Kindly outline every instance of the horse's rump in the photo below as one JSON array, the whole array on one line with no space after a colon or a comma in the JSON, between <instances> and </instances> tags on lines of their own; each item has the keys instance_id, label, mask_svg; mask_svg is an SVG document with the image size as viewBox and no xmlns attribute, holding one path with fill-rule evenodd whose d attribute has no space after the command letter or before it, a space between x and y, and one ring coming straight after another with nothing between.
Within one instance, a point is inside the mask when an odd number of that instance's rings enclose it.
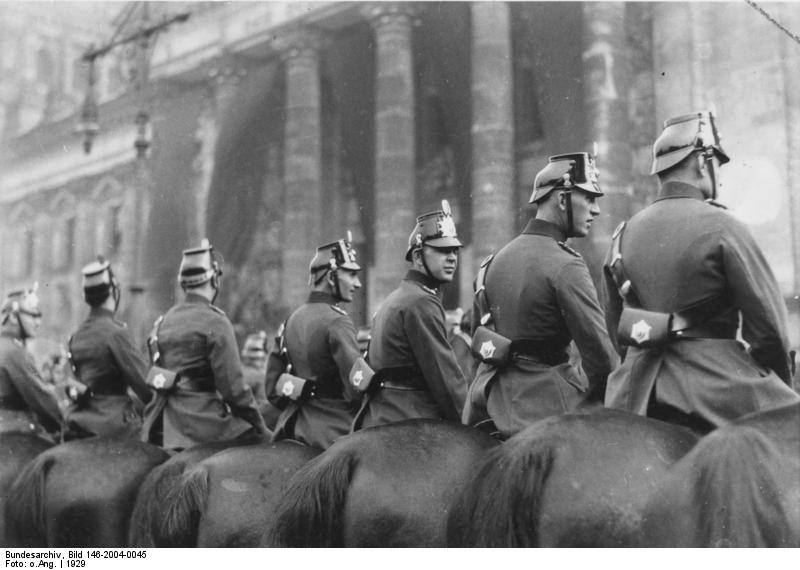
<instances>
[{"instance_id":1,"label":"horse's rump","mask_svg":"<svg viewBox=\"0 0 800 570\"><path fill-rule=\"evenodd\" d=\"M686 429L615 410L604 410L593 414L570 414L548 418L530 426L487 455L473 477L458 494L448 524L448 546L469 547L501 547L564 546L569 547L636 546L640 540L639 528L645 503L671 464L684 455L697 442L697 437Z\"/></svg>"},{"instance_id":2,"label":"horse's rump","mask_svg":"<svg viewBox=\"0 0 800 570\"><path fill-rule=\"evenodd\" d=\"M800 547L800 409L800 405L792 405L743 418L704 437L697 446L672 468L664 484L652 497L647 505L644 529L646 545L662 547Z\"/></svg>"},{"instance_id":3,"label":"horse's rump","mask_svg":"<svg viewBox=\"0 0 800 570\"><path fill-rule=\"evenodd\" d=\"M465 482L477 459L498 443L480 431L457 424L435 420L409 420L379 427L364 429L341 439L294 475L283 498L276 507L276 524L268 540L271 546L324 547L352 546L361 547L444 546L446 522L455 490Z\"/></svg>"},{"instance_id":4,"label":"horse's rump","mask_svg":"<svg viewBox=\"0 0 800 570\"><path fill-rule=\"evenodd\" d=\"M56 446L42 453L29 463L12 485L6 506L5 519L10 539L15 546L43 547L125 546L129 517L138 487L148 472L167 458L167 454L154 446L138 442L97 438L89 438Z\"/></svg>"},{"instance_id":5,"label":"horse's rump","mask_svg":"<svg viewBox=\"0 0 800 570\"><path fill-rule=\"evenodd\" d=\"M172 490L180 481L183 474L188 468L213 455L228 448L251 444L237 439L218 442L210 442L193 446L175 455L149 473L139 488L131 516L128 539L128 545L132 547L153 547L158 545L164 524L164 506Z\"/></svg>"}]
</instances>

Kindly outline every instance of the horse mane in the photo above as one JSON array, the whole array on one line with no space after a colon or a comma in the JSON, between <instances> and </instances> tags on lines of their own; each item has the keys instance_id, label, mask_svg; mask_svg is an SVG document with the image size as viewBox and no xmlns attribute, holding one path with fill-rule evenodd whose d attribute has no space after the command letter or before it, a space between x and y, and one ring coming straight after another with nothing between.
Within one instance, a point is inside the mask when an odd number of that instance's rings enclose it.
<instances>
[{"instance_id":1,"label":"horse mane","mask_svg":"<svg viewBox=\"0 0 800 570\"><path fill-rule=\"evenodd\" d=\"M344 509L349 485L358 461L353 451L347 448L340 452L333 448L303 466L292 476L283 496L275 507L275 522L272 530L268 533L266 546L279 547L343 547Z\"/></svg>"},{"instance_id":2,"label":"horse mane","mask_svg":"<svg viewBox=\"0 0 800 570\"><path fill-rule=\"evenodd\" d=\"M552 440L523 438L509 441L488 453L471 481L454 499L454 507L448 519L448 546L489 548L496 547L507 547L520 548L537 546L541 497L555 460L555 446ZM490 502L484 499L489 496L494 497Z\"/></svg>"},{"instance_id":3,"label":"horse mane","mask_svg":"<svg viewBox=\"0 0 800 570\"><path fill-rule=\"evenodd\" d=\"M759 430L746 426L719 429L704 438L693 453L694 459L693 467L699 478L694 486L693 504L698 506L698 543L704 546L763 547L789 547L792 541L790 519L784 507L781 495L783 484L778 478L778 470L783 459L775 445Z\"/></svg>"},{"instance_id":4,"label":"horse mane","mask_svg":"<svg viewBox=\"0 0 800 570\"><path fill-rule=\"evenodd\" d=\"M5 504L5 526L7 537L11 545L18 547L42 547L49 546L48 542L47 523L45 513L45 499L47 476L57 459L49 455L44 457L39 456L26 465L16 479L11 488Z\"/></svg>"}]
</instances>

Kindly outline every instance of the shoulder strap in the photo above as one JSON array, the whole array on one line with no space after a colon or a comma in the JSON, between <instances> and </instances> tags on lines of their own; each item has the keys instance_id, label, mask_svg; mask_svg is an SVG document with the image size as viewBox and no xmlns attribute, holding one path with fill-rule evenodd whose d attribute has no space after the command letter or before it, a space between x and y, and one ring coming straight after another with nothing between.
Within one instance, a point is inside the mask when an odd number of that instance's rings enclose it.
<instances>
[{"instance_id":1,"label":"shoulder strap","mask_svg":"<svg viewBox=\"0 0 800 570\"><path fill-rule=\"evenodd\" d=\"M621 247L622 240L627 223L624 221L617 226L612 235L611 253L612 257L609 265L609 269L623 301L632 306L641 308L641 303L636 293L632 282L628 276L624 266Z\"/></svg>"},{"instance_id":2,"label":"shoulder strap","mask_svg":"<svg viewBox=\"0 0 800 570\"><path fill-rule=\"evenodd\" d=\"M156 320L150 336L148 339L148 347L150 352L152 365L160 365L160 351L158 345L158 335L161 325L165 319L165 315L160 315Z\"/></svg>"},{"instance_id":3,"label":"shoulder strap","mask_svg":"<svg viewBox=\"0 0 800 570\"><path fill-rule=\"evenodd\" d=\"M67 351L66 355L72 371L74 376L79 380L78 375L77 369L74 363L71 346L73 340L74 334L70 335L67 341Z\"/></svg>"},{"instance_id":4,"label":"shoulder strap","mask_svg":"<svg viewBox=\"0 0 800 570\"><path fill-rule=\"evenodd\" d=\"M286 366L286 372L292 373L293 368L287 345L285 341L285 333L288 322L288 317L281 325L277 333L278 341L279 353L284 359Z\"/></svg>"},{"instance_id":5,"label":"shoulder strap","mask_svg":"<svg viewBox=\"0 0 800 570\"><path fill-rule=\"evenodd\" d=\"M474 293L478 307L480 311L480 323L484 326L491 326L493 319L491 312L489 300L486 292L485 285L486 274L495 254L491 254L482 261L475 280Z\"/></svg>"}]
</instances>

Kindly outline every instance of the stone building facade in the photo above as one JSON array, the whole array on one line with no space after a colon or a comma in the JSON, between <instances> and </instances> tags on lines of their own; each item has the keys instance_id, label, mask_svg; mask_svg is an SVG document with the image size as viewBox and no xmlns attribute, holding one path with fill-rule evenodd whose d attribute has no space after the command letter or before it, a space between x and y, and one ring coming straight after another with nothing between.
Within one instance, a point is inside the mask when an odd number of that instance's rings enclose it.
<instances>
[{"instance_id":1,"label":"stone building facade","mask_svg":"<svg viewBox=\"0 0 800 570\"><path fill-rule=\"evenodd\" d=\"M470 305L472 280L479 261L511 239L524 223L533 176L552 154L599 148L603 213L588 239L575 241L596 277L613 228L652 199L658 187L649 173L651 145L664 118L715 105L726 150L734 159L723 171L722 201L747 222L769 258L790 308L792 344L800 346L800 85L800 46L748 5L711 3L541 2L399 2L185 3L152 4L162 14L188 8L191 18L160 36L151 58L150 83L145 95L125 88L125 52L100 60L100 133L89 155L72 132L83 94L77 57L89 42L102 42L113 29L96 25L80 29L45 19L35 4L17 4L2 21L0 220L0 290L38 280L44 301L46 337L60 343L85 315L80 293L80 267L101 252L113 261L125 286L121 313L142 341L155 316L175 302L180 251L207 236L224 259L223 291L219 302L242 333L261 328L271 331L306 297L307 266L315 246L353 231L367 284L350 311L362 326L404 273L403 252L416 215L436 208L445 197L453 207L464 249L456 282L444 293L447 308ZM144 104L152 115L153 141L148 158L135 158L133 117ZM786 27L800 32L800 15L787 4L764 5Z\"/></svg>"}]
</instances>

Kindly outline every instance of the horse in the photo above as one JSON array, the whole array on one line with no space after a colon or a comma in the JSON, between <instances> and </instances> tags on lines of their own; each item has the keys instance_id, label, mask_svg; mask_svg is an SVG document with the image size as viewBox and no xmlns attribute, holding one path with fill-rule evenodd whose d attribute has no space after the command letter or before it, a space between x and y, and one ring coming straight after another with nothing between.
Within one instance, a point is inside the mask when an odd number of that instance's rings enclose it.
<instances>
[{"instance_id":1,"label":"horse","mask_svg":"<svg viewBox=\"0 0 800 570\"><path fill-rule=\"evenodd\" d=\"M131 516L129 528L128 545L132 547L152 547L158 545L156 535L160 533L159 527L162 520L162 512L166 501L186 470L203 460L219 452L236 446L249 445L261 439L242 439L202 443L188 448L174 455L151 471L147 476L138 491Z\"/></svg>"},{"instance_id":2,"label":"horse","mask_svg":"<svg viewBox=\"0 0 800 570\"><path fill-rule=\"evenodd\" d=\"M301 468L293 475L283 497L275 507L273 529L265 534L261 546L289 547L440 547L445 545L446 521L456 490L465 483L478 461L487 451L500 443L477 429L441 420L414 419L361 430L339 439L324 452Z\"/></svg>"},{"instance_id":3,"label":"horse","mask_svg":"<svg viewBox=\"0 0 800 570\"><path fill-rule=\"evenodd\" d=\"M283 494L289 479L299 468L318 455L323 450L291 441L280 441L234 448L219 452L199 462L185 471L168 495L161 510L161 521L153 535L155 546L166 547L255 547L259 545L262 535L271 529L275 504Z\"/></svg>"},{"instance_id":4,"label":"horse","mask_svg":"<svg viewBox=\"0 0 800 570\"><path fill-rule=\"evenodd\" d=\"M716 430L702 439L694 449L672 467L663 485L651 498L646 506L643 530L647 547L800 547L800 404L793 404L768 411L749 415Z\"/></svg>"},{"instance_id":5,"label":"horse","mask_svg":"<svg viewBox=\"0 0 800 570\"><path fill-rule=\"evenodd\" d=\"M138 488L148 472L168 458L168 454L159 447L131 440L92 437L60 444L42 452L25 466L10 488L4 514L7 536L11 546L20 547L121 547L127 544L128 522Z\"/></svg>"},{"instance_id":6,"label":"horse","mask_svg":"<svg viewBox=\"0 0 800 570\"><path fill-rule=\"evenodd\" d=\"M5 502L12 483L24 466L41 453L55 444L31 432L5 432L0 435L0 546L6 546L4 518L3 514Z\"/></svg>"},{"instance_id":7,"label":"horse","mask_svg":"<svg viewBox=\"0 0 800 570\"><path fill-rule=\"evenodd\" d=\"M685 428L616 410L604 409L593 413L560 415L540 420L510 438L499 447L489 452L475 470L472 478L457 492L447 524L447 547L612 547L637 546L640 542L640 526L646 501L656 488L670 466L689 451L697 442L698 436Z\"/></svg>"}]
</instances>

